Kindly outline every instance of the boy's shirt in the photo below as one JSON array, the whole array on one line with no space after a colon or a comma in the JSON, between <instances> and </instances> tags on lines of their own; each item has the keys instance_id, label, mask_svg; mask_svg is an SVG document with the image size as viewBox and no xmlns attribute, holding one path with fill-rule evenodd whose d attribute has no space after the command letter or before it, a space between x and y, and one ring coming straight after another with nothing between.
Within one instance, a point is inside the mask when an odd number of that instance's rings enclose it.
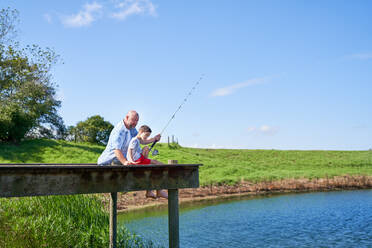
<instances>
[{"instance_id":1,"label":"boy's shirt","mask_svg":"<svg viewBox=\"0 0 372 248\"><path fill-rule=\"evenodd\" d=\"M137 160L141 157L142 149L141 150L139 139L136 137L135 137L130 140L128 148L127 158L129 158L129 154L131 149L133 149L133 155L132 157L134 161L133 162Z\"/></svg>"}]
</instances>

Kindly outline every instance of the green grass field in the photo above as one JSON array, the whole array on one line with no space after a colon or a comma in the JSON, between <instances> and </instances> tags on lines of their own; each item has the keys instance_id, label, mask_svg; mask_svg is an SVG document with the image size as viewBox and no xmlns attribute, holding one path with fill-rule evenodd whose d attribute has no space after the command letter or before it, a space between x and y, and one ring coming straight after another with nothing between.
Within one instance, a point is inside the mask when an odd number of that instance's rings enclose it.
<instances>
[{"instance_id":1,"label":"green grass field","mask_svg":"<svg viewBox=\"0 0 372 248\"><path fill-rule=\"evenodd\" d=\"M0 198L0 247L85 247L109 247L109 214L104 209L101 199L93 195L70 195L65 196L22 197L18 198ZM0 144L0 163L79 163L94 162L104 147L85 144L79 144L49 140L35 140L24 142L18 146ZM146 241L124 228L119 228L117 235L117 247L149 248L156 247L151 241Z\"/></svg>"},{"instance_id":2,"label":"green grass field","mask_svg":"<svg viewBox=\"0 0 372 248\"><path fill-rule=\"evenodd\" d=\"M200 149L179 147L169 148L167 144L157 144L156 147L161 154L153 158L166 163L168 159L176 159L180 163L201 163L204 165L200 169L200 179L201 185L220 184L233 184L243 181L260 182L258 181L276 180L288 178L315 178L330 177L344 175L372 175L372 151L322 151L270 150L240 150L218 149ZM23 142L19 145L0 144L0 163L95 163L98 157L103 150L104 146L53 140L32 140Z\"/></svg>"},{"instance_id":3,"label":"green grass field","mask_svg":"<svg viewBox=\"0 0 372 248\"><path fill-rule=\"evenodd\" d=\"M76 247L97 248L109 246L109 216L108 212L104 211L102 203L100 199L94 195L74 195L72 196L52 196L32 197L10 198L0 198L0 247ZM122 227L117 232L117 248L151 248L156 246L150 241L145 241L136 235L130 233L126 228Z\"/></svg>"},{"instance_id":4,"label":"green grass field","mask_svg":"<svg viewBox=\"0 0 372 248\"><path fill-rule=\"evenodd\" d=\"M341 175L372 175L372 151L292 151L270 150L224 150L183 148L179 146L169 147L165 144L158 144L156 148L159 149L160 154L155 158L165 163L170 159L177 160L181 164L196 163L202 163L200 170L200 179L201 185L221 184L234 184L243 181L257 182L290 178L314 178L329 177ZM0 247L108 247L108 213L103 209L101 201L97 198L84 195L64 196L5 198L0 199ZM18 145L0 144L0 163L95 163L103 150L103 146L62 141L46 140L28 140ZM145 242L136 236L129 233L125 228L118 231L118 247L154 247L151 241Z\"/></svg>"}]
</instances>

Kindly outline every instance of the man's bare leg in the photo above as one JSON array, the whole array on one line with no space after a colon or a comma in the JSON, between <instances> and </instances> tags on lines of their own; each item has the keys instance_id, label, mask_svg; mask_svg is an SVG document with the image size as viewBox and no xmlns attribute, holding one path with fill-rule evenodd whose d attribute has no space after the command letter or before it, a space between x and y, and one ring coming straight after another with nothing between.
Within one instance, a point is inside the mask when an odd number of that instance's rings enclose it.
<instances>
[{"instance_id":1,"label":"man's bare leg","mask_svg":"<svg viewBox=\"0 0 372 248\"><path fill-rule=\"evenodd\" d=\"M151 164L162 165L165 163L159 162L161 161L153 160L152 158L151 163Z\"/></svg>"}]
</instances>

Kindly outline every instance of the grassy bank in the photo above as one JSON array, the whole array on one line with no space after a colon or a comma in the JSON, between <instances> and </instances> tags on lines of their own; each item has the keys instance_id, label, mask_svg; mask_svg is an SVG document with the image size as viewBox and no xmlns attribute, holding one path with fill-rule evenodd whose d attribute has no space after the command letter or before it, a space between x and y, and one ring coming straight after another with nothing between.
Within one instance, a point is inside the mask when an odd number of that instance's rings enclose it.
<instances>
[{"instance_id":1,"label":"grassy bank","mask_svg":"<svg viewBox=\"0 0 372 248\"><path fill-rule=\"evenodd\" d=\"M320 178L347 175L372 175L372 151L292 151L270 150L215 150L201 149L181 148L179 152L180 162L195 162L199 161L204 164L200 172L201 181L202 185L217 184L234 184L243 181L257 182L287 179L308 178Z\"/></svg>"},{"instance_id":2,"label":"grassy bank","mask_svg":"<svg viewBox=\"0 0 372 248\"><path fill-rule=\"evenodd\" d=\"M109 247L109 217L108 212L104 210L101 199L93 195L75 195L70 196L23 197L19 198L0 198L0 247L70 247ZM95 162L103 147L86 144L78 144L66 142L58 142L50 140L34 140L24 142L18 145L0 144L0 163L82 163ZM124 228L118 230L117 247L133 247L137 248L156 247L149 241L144 241Z\"/></svg>"},{"instance_id":3,"label":"grassy bank","mask_svg":"<svg viewBox=\"0 0 372 248\"><path fill-rule=\"evenodd\" d=\"M166 163L168 159L176 159L181 163L201 163L205 165L200 168L200 181L202 186L221 185L231 185L242 182L239 193L249 181L247 191L257 191L248 187L261 187L270 190L283 187L279 180L304 178L308 179L321 178L331 178L335 176L351 175L372 176L372 151L291 151L269 150L229 150L199 149L178 147L169 147L165 144L158 144L156 148L161 152L156 159ZM108 215L102 207L101 201L95 196L60 196L0 199L0 247L108 247ZM103 150L103 146L62 141L46 140L23 141L20 145L0 144L0 163L95 163ZM152 247L152 243L145 243L122 228L118 235L119 247ZM207 195L214 187L205 187L200 190L208 190ZM231 193L230 186L226 186L227 190ZM326 180L326 186L330 184Z\"/></svg>"},{"instance_id":4,"label":"grassy bank","mask_svg":"<svg viewBox=\"0 0 372 248\"><path fill-rule=\"evenodd\" d=\"M108 213L104 211L102 203L98 198L93 195L75 195L73 196L48 196L44 197L0 198L0 247L31 247L85 247L89 248L109 246L109 218ZM143 241L137 236L130 234L124 227L118 231L118 247L134 247L138 248L143 247L153 247L152 243Z\"/></svg>"},{"instance_id":5,"label":"grassy bank","mask_svg":"<svg viewBox=\"0 0 372 248\"><path fill-rule=\"evenodd\" d=\"M205 165L200 168L200 179L201 185L220 184L234 184L243 181L256 182L298 178L320 178L346 175L372 175L372 151L297 151L293 150L289 151L279 150L239 150L217 149L201 149L178 147L170 148L165 144L157 144L156 148L159 150L160 154L154 158L167 164L167 159L176 159L181 163L201 163ZM35 140L31 141L26 141L17 146L0 144L0 163L33 163L37 162L46 163L94 163L104 148L103 146L61 141L45 140Z\"/></svg>"}]
</instances>

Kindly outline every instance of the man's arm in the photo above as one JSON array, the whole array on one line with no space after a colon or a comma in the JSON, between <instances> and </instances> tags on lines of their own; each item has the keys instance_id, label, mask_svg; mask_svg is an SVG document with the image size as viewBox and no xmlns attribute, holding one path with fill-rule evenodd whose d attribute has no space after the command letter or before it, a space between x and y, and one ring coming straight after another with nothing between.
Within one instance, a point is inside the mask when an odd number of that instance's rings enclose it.
<instances>
[{"instance_id":1,"label":"man's arm","mask_svg":"<svg viewBox=\"0 0 372 248\"><path fill-rule=\"evenodd\" d=\"M130 148L128 150L128 155L127 153L128 159L127 161L129 165L136 165L140 163L141 162L135 162L133 158L133 155L134 149Z\"/></svg>"},{"instance_id":2,"label":"man's arm","mask_svg":"<svg viewBox=\"0 0 372 248\"><path fill-rule=\"evenodd\" d=\"M128 165L130 164L128 160L124 157L120 149L115 149L114 152L117 159L124 165Z\"/></svg>"},{"instance_id":3,"label":"man's arm","mask_svg":"<svg viewBox=\"0 0 372 248\"><path fill-rule=\"evenodd\" d=\"M129 162L134 162L133 155L133 149L129 148L128 151L127 157Z\"/></svg>"},{"instance_id":4,"label":"man's arm","mask_svg":"<svg viewBox=\"0 0 372 248\"><path fill-rule=\"evenodd\" d=\"M150 139L144 140L142 140L141 138L140 143L144 145L147 144L154 143L152 142L159 141L161 139L161 135L159 134L154 137Z\"/></svg>"}]
</instances>

